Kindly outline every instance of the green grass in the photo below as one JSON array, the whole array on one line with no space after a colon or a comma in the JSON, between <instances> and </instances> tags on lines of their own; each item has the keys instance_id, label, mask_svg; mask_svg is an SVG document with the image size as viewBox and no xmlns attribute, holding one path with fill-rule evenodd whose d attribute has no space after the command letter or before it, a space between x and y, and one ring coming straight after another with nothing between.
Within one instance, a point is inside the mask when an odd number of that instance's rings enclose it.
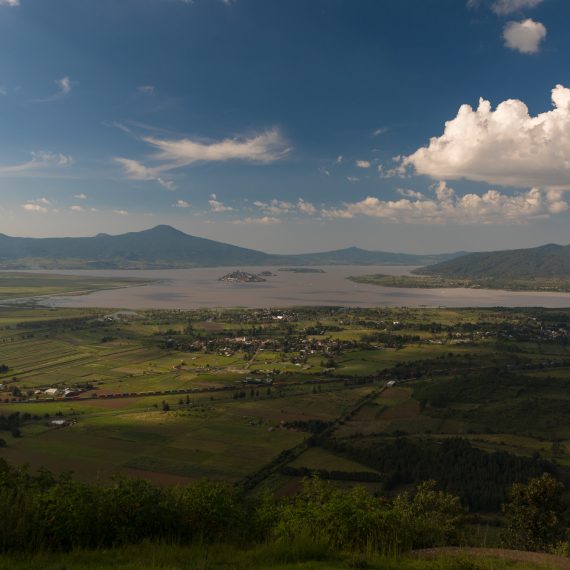
<instances>
[{"instance_id":1,"label":"green grass","mask_svg":"<svg viewBox=\"0 0 570 570\"><path fill-rule=\"evenodd\" d=\"M549 568L528 563L518 563L490 558L474 558L467 555L451 556L420 560L409 557L389 558L348 553L336 553L321 545L308 543L296 545L269 544L247 549L240 549L231 545L195 546L182 547L176 546L147 544L117 549L94 551L77 551L59 554L16 555L0 557L0 570L96 570L100 569L121 570L321 570L344 570L357 569L380 570L533 570Z\"/></svg>"},{"instance_id":2,"label":"green grass","mask_svg":"<svg viewBox=\"0 0 570 570\"><path fill-rule=\"evenodd\" d=\"M375 470L356 462L321 448L311 447L299 457L289 464L298 468L302 467L314 470L320 470L354 472L370 472L375 473Z\"/></svg>"},{"instance_id":3,"label":"green grass","mask_svg":"<svg viewBox=\"0 0 570 570\"><path fill-rule=\"evenodd\" d=\"M352 276L348 280L358 283L397 288L421 288L425 289L444 288L475 288L500 289L518 291L548 291L565 292L570 291L570 279L566 278L506 278L502 279L494 278L478 278L444 277L435 275L399 276L380 274Z\"/></svg>"}]
</instances>

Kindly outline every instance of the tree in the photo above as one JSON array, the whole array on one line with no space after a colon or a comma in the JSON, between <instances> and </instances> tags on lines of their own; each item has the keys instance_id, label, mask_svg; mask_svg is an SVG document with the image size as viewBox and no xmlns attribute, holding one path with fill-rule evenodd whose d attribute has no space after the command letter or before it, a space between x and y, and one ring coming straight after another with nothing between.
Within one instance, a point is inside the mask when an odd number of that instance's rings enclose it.
<instances>
[{"instance_id":1,"label":"tree","mask_svg":"<svg viewBox=\"0 0 570 570\"><path fill-rule=\"evenodd\" d=\"M5 440L1 438L0 439L0 448L3 448L7 446L7 444Z\"/></svg>"},{"instance_id":2,"label":"tree","mask_svg":"<svg viewBox=\"0 0 570 570\"><path fill-rule=\"evenodd\" d=\"M545 473L541 477L530 479L528 484L515 483L511 489L511 502L503 507L506 518L506 529L504 538L509 547L525 550L536 551L548 550L549 546L559 541L564 535L563 507L561 497L564 490L564 485L549 474Z\"/></svg>"}]
</instances>

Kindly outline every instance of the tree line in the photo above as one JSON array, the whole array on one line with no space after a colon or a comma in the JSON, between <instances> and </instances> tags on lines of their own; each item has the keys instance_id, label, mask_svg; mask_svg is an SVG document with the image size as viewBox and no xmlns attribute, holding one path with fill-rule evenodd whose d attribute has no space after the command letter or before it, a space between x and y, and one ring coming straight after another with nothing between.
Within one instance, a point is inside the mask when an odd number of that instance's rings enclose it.
<instances>
[{"instance_id":1,"label":"tree line","mask_svg":"<svg viewBox=\"0 0 570 570\"><path fill-rule=\"evenodd\" d=\"M212 542L246 545L269 541L292 543L303 540L325 542L332 548L390 552L441 545L456 541L463 510L457 498L437 490L432 482L423 483L412 493L403 493L392 499L379 499L360 487L347 492L317 478L307 479L301 492L294 499L276 500L268 495L248 496L238 487L206 480L185 486L167 488L155 486L144 480L118 478L104 488L80 482L68 474L56 476L45 470L33 473L23 468L13 468L0 459L0 552L62 550L81 548L106 548L138 543L149 540L180 544Z\"/></svg>"}]
</instances>

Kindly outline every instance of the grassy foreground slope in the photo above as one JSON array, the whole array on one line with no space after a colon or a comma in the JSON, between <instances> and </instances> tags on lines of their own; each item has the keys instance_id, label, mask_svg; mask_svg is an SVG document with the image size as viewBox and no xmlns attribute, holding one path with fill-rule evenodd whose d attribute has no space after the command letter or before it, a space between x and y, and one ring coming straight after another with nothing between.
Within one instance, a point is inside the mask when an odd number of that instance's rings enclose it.
<instances>
[{"instance_id":1,"label":"grassy foreground slope","mask_svg":"<svg viewBox=\"0 0 570 570\"><path fill-rule=\"evenodd\" d=\"M430 558L420 558L416 556L393 558L336 553L319 544L301 544L294 547L287 545L264 545L246 550L226 545L195 547L180 547L147 543L133 547L95 551L75 551L71 553L10 556L0 557L0 570L97 570L101 569L122 570L211 570L219 569L250 570L341 570L356 569L379 570L562 570L568 569L567 560L546 555L531 555L524 553L528 560L524 562L507 552L502 560L495 555L478 557L471 551L436 555Z\"/></svg>"}]
</instances>

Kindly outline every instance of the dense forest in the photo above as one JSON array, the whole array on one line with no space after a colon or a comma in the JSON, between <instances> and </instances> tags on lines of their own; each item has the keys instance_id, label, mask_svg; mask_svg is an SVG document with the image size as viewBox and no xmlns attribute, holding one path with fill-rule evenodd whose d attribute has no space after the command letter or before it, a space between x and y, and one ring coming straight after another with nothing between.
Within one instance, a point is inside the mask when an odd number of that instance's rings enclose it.
<instances>
[{"instance_id":1,"label":"dense forest","mask_svg":"<svg viewBox=\"0 0 570 570\"><path fill-rule=\"evenodd\" d=\"M437 481L440 488L459 497L462 503L472 511L499 511L502 504L508 499L508 491L513 483L526 481L530 478L539 476L544 473L560 476L560 470L556 465L537 456L533 458L520 457L501 452L486 453L474 447L465 439L453 438L437 442L430 440L415 440L400 438L390 442L345 440L341 442L333 439L322 441L323 446L367 466L374 468L384 474L385 490L390 491L402 485L417 484L422 481L432 479Z\"/></svg>"}]
</instances>

